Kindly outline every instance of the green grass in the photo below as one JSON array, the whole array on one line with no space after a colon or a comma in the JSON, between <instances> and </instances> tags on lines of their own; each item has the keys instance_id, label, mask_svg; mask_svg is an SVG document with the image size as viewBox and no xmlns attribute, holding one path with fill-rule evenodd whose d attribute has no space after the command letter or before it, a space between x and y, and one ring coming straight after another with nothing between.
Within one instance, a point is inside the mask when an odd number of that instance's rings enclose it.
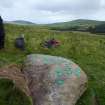
<instances>
[{"instance_id":1,"label":"green grass","mask_svg":"<svg viewBox=\"0 0 105 105\"><path fill-rule=\"evenodd\" d=\"M0 79L0 105L31 105L31 102L28 97L17 88L16 88L11 80L5 79Z\"/></svg>"},{"instance_id":2,"label":"green grass","mask_svg":"<svg viewBox=\"0 0 105 105\"><path fill-rule=\"evenodd\" d=\"M88 84L88 88L84 95L81 98L76 105L92 105L92 99L93 93L92 89L94 89L95 90L100 102L100 105L105 105L105 36L99 35L94 35L89 33L73 32L56 32L48 30L47 28L45 29L42 27L21 26L13 25L7 25L5 26L6 32L6 42L5 49L0 51L0 66L8 65L9 64L14 63L21 64L26 56L28 54L35 53L48 54L52 55L61 56L72 60L78 64L86 73L88 77L89 82ZM61 41L61 46L57 48L49 49L45 49L40 46L40 43L47 39L51 38L54 37L59 40ZM20 51L14 47L14 41L17 36L22 33L26 34L25 35L26 49L24 52ZM11 97L14 95L14 101L11 105L29 105L25 103L22 103L24 104L17 103L16 99L22 96L15 95L14 94L14 92L12 92L11 95ZM6 98L5 96L6 92L2 92L2 93L5 99ZM0 86L0 92L1 92L3 88L1 84ZM2 104L2 100L0 104L1 105L7 105L6 103ZM21 102L21 99L19 99L17 100ZM7 104L9 102L8 100Z\"/></svg>"}]
</instances>

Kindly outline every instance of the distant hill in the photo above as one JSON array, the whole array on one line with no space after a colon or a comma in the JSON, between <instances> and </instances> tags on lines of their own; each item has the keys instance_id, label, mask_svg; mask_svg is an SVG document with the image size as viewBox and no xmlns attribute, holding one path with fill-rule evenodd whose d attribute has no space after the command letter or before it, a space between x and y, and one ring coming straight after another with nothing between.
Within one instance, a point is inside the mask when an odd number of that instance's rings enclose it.
<instances>
[{"instance_id":1,"label":"distant hill","mask_svg":"<svg viewBox=\"0 0 105 105\"><path fill-rule=\"evenodd\" d=\"M55 23L51 24L46 24L49 26L83 26L86 25L84 26L88 25L86 26L98 25L104 22L105 22L105 21L101 21L91 20L81 19L77 19L79 20L75 20L66 22Z\"/></svg>"},{"instance_id":2,"label":"distant hill","mask_svg":"<svg viewBox=\"0 0 105 105\"><path fill-rule=\"evenodd\" d=\"M65 30L74 29L75 30L76 29L81 30L85 30L89 28L89 27L93 27L97 25L99 25L105 23L105 21L101 21L91 20L81 19L77 19L79 20L75 20L67 22L56 23L50 24L45 25L51 28L51 29L55 29L56 30L57 29L58 30L62 29L60 30Z\"/></svg>"},{"instance_id":3,"label":"distant hill","mask_svg":"<svg viewBox=\"0 0 105 105\"><path fill-rule=\"evenodd\" d=\"M65 31L88 31L92 28L91 27L93 28L97 26L98 25L105 24L105 21L90 20L84 19L77 19L79 20L75 20L66 22L55 23L51 24L36 24L32 22L28 21L21 20L11 21L4 21L4 23L7 23L21 25L33 25L42 26L43 28L43 26L47 27L52 30Z\"/></svg>"},{"instance_id":4,"label":"distant hill","mask_svg":"<svg viewBox=\"0 0 105 105\"><path fill-rule=\"evenodd\" d=\"M17 20L15 21L5 21L4 23L16 24L21 25L35 25L37 24L27 21L21 20Z\"/></svg>"}]
</instances>

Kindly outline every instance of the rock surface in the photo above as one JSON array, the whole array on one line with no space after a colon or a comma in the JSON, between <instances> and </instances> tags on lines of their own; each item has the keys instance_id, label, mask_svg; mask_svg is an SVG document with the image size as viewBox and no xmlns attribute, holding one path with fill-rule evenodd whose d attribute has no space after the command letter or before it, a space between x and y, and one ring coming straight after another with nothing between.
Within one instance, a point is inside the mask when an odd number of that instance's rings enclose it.
<instances>
[{"instance_id":1,"label":"rock surface","mask_svg":"<svg viewBox=\"0 0 105 105\"><path fill-rule=\"evenodd\" d=\"M29 89L28 87L25 79L24 74L23 75L20 69L17 65L10 65L2 68L0 68L0 79L8 79L13 81L15 87L19 88L21 90L28 96L29 96L29 92L30 94Z\"/></svg>"},{"instance_id":2,"label":"rock surface","mask_svg":"<svg viewBox=\"0 0 105 105\"><path fill-rule=\"evenodd\" d=\"M33 105L74 105L87 88L87 77L85 73L81 70L81 68L71 61L60 57L44 55L37 54L33 54L28 56L25 62L23 72L27 81L27 84L29 88L30 92L30 96L31 96L33 101Z\"/></svg>"}]
</instances>

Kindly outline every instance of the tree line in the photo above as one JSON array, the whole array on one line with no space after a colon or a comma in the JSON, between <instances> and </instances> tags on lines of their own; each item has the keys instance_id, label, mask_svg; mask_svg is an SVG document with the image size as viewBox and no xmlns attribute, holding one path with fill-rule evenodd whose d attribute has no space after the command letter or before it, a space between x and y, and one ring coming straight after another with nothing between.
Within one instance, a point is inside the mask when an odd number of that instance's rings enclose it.
<instances>
[{"instance_id":1,"label":"tree line","mask_svg":"<svg viewBox=\"0 0 105 105\"><path fill-rule=\"evenodd\" d=\"M51 30L64 31L80 31L85 32L98 33L105 33L105 23L102 24L94 26L88 26L88 27L84 25L85 26L80 27L82 26L77 26L63 27L50 27Z\"/></svg>"}]
</instances>

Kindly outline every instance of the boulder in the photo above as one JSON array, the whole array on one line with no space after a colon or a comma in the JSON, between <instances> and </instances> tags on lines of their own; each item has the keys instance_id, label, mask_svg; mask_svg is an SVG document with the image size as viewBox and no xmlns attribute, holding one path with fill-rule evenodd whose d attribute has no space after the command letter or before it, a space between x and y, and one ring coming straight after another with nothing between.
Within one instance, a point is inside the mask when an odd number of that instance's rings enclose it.
<instances>
[{"instance_id":1,"label":"boulder","mask_svg":"<svg viewBox=\"0 0 105 105\"><path fill-rule=\"evenodd\" d=\"M21 69L16 65L10 65L0 68L0 79L8 79L12 81L14 85L14 87L18 88L28 96L29 96L29 92L30 94L25 78L23 73L22 75Z\"/></svg>"},{"instance_id":2,"label":"boulder","mask_svg":"<svg viewBox=\"0 0 105 105\"><path fill-rule=\"evenodd\" d=\"M33 105L75 105L77 101L87 88L87 77L85 73L81 70L81 68L70 60L60 57L45 55L35 54L33 54L28 56L25 62L23 72L27 81L27 84L30 91L30 96L31 96L33 101Z\"/></svg>"}]
</instances>

